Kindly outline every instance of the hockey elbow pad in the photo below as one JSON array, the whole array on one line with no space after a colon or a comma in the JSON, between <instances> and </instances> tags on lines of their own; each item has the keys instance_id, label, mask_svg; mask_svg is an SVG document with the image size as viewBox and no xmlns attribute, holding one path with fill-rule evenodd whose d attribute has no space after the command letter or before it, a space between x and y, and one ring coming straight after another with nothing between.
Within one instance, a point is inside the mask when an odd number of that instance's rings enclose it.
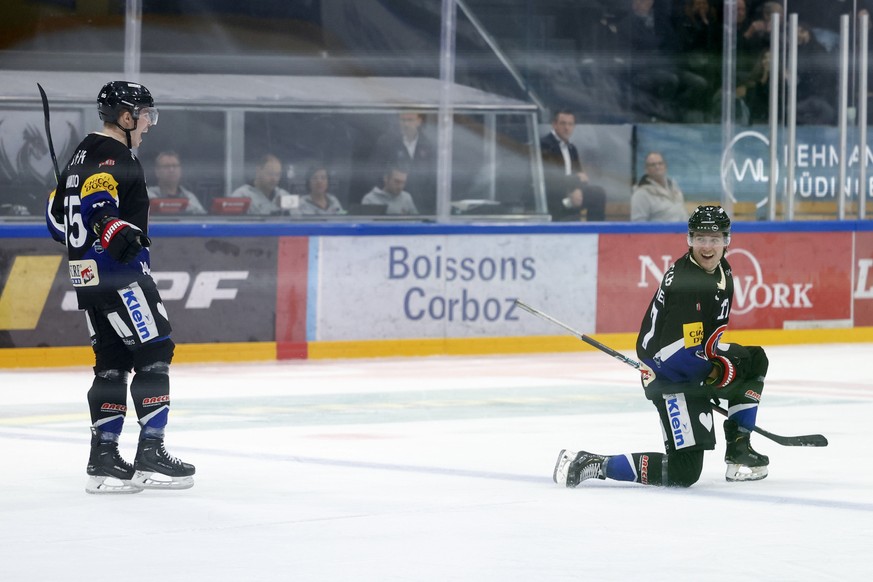
<instances>
[{"instance_id":1,"label":"hockey elbow pad","mask_svg":"<svg viewBox=\"0 0 873 582\"><path fill-rule=\"evenodd\" d=\"M150 245L150 240L137 226L113 216L105 216L95 226L95 230L100 236L101 244L113 259L123 263L129 263L134 260L142 249Z\"/></svg>"},{"instance_id":2,"label":"hockey elbow pad","mask_svg":"<svg viewBox=\"0 0 873 582\"><path fill-rule=\"evenodd\" d=\"M722 388L726 386L736 379L737 373L735 365L727 358L723 356L716 356L709 361L712 363L712 368L708 376L704 381L704 384L718 388Z\"/></svg>"}]
</instances>

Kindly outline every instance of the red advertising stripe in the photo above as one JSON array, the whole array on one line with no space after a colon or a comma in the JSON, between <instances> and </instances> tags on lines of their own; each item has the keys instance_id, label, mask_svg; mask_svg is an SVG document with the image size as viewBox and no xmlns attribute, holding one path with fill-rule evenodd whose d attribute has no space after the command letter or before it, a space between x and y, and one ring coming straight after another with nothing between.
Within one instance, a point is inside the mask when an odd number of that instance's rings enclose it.
<instances>
[{"instance_id":1,"label":"red advertising stripe","mask_svg":"<svg viewBox=\"0 0 873 582\"><path fill-rule=\"evenodd\" d=\"M276 332L277 359L306 359L308 355L306 332L306 314L308 271L308 237L281 237L279 243L277 274Z\"/></svg>"}]
</instances>

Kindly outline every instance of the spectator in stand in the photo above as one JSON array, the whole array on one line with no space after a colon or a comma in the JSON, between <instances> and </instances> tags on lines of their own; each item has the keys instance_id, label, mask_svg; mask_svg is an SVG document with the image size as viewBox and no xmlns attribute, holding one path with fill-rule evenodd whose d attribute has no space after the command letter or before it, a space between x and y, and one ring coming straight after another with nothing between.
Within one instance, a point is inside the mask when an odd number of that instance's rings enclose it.
<instances>
[{"instance_id":1,"label":"spectator in stand","mask_svg":"<svg viewBox=\"0 0 873 582\"><path fill-rule=\"evenodd\" d=\"M631 199L631 221L660 222L683 222L688 220L688 214L684 202L684 195L675 182L667 176L667 165L662 155L658 152L650 152L645 158L645 173L635 186Z\"/></svg>"},{"instance_id":2,"label":"spectator in stand","mask_svg":"<svg viewBox=\"0 0 873 582\"><path fill-rule=\"evenodd\" d=\"M769 48L771 29L771 18L773 14L779 14L781 20L783 12L782 6L779 2L771 1L766 1L761 7L760 16L751 21L747 27L743 30L742 35L743 43L751 50L756 53L766 48Z\"/></svg>"},{"instance_id":3,"label":"spectator in stand","mask_svg":"<svg viewBox=\"0 0 873 582\"><path fill-rule=\"evenodd\" d=\"M605 221L606 194L602 187L591 184L582 166L577 148L570 141L575 129L575 114L568 109L559 109L554 114L552 120L552 130L542 138L540 143L545 177L546 196L551 214L554 202L566 198L566 176L576 176L581 184L582 206L586 211L588 221Z\"/></svg>"},{"instance_id":4,"label":"spectator in stand","mask_svg":"<svg viewBox=\"0 0 873 582\"><path fill-rule=\"evenodd\" d=\"M169 198L182 198L187 199L188 203L183 213L201 215L207 213L195 194L181 185L182 169L179 155L173 151L162 151L155 157L155 173L158 185L148 187L148 195L150 199Z\"/></svg>"},{"instance_id":5,"label":"spectator in stand","mask_svg":"<svg viewBox=\"0 0 873 582\"><path fill-rule=\"evenodd\" d=\"M414 198L415 205L421 213L431 215L436 213L436 147L422 130L425 122L424 114L417 112L399 112L398 117L398 129L387 133L380 137L376 144L373 167L382 169L387 164L400 162L408 168L407 187Z\"/></svg>"},{"instance_id":6,"label":"spectator in stand","mask_svg":"<svg viewBox=\"0 0 873 582\"><path fill-rule=\"evenodd\" d=\"M383 174L383 184L381 188L376 186L362 198L362 205L380 205L387 206L386 214L393 215L415 215L419 214L411 194L405 190L408 173L407 167L396 161L387 165Z\"/></svg>"},{"instance_id":7,"label":"spectator in stand","mask_svg":"<svg viewBox=\"0 0 873 582\"><path fill-rule=\"evenodd\" d=\"M247 212L250 215L277 215L290 212L295 214L293 206L294 197L288 192L279 186L282 175L282 163L275 155L265 154L256 164L254 183L241 186L231 193L231 197L238 197L249 198L251 202Z\"/></svg>"},{"instance_id":8,"label":"spectator in stand","mask_svg":"<svg viewBox=\"0 0 873 582\"><path fill-rule=\"evenodd\" d=\"M818 42L809 24L804 22L798 22L797 86L797 125L835 125L837 121L838 53L828 53L822 44Z\"/></svg>"},{"instance_id":9,"label":"spectator in stand","mask_svg":"<svg viewBox=\"0 0 873 582\"><path fill-rule=\"evenodd\" d=\"M345 213L339 200L332 194L328 192L330 184L328 169L322 165L313 165L307 170L305 180L308 193L301 197L299 209L301 215L336 215Z\"/></svg>"},{"instance_id":10,"label":"spectator in stand","mask_svg":"<svg viewBox=\"0 0 873 582\"><path fill-rule=\"evenodd\" d=\"M770 49L762 51L758 61L748 77L743 81L738 82L736 93L737 98L742 100L748 110L748 124L765 124L769 122L770 90Z\"/></svg>"}]
</instances>

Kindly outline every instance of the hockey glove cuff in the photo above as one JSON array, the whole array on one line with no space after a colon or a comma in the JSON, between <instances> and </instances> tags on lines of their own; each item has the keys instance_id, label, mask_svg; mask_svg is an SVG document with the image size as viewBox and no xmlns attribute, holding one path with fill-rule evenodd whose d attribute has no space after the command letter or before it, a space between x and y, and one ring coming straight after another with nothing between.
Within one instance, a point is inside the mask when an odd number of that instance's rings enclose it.
<instances>
[{"instance_id":1,"label":"hockey glove cuff","mask_svg":"<svg viewBox=\"0 0 873 582\"><path fill-rule=\"evenodd\" d=\"M712 368L708 376L704 381L704 384L718 388L722 388L726 386L736 379L737 375L736 367L728 358L721 356L716 356L709 361L712 363Z\"/></svg>"},{"instance_id":2,"label":"hockey glove cuff","mask_svg":"<svg viewBox=\"0 0 873 582\"><path fill-rule=\"evenodd\" d=\"M134 260L142 249L150 245L150 240L139 228L132 224L116 217L106 216L94 227L100 238L101 244L113 259L123 263L129 263Z\"/></svg>"}]
</instances>

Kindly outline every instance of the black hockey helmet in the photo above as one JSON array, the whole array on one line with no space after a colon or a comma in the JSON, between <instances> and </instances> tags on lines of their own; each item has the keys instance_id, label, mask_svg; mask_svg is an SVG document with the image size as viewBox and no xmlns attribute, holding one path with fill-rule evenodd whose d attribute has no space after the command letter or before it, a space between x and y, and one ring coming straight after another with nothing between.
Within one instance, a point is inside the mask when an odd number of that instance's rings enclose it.
<instances>
[{"instance_id":1,"label":"black hockey helmet","mask_svg":"<svg viewBox=\"0 0 873 582\"><path fill-rule=\"evenodd\" d=\"M126 110L131 112L134 120L138 120L143 109L148 108L154 109L154 100L148 89L140 84L124 81L113 81L104 85L99 94L97 100L100 119L105 122L116 123L122 112ZM156 110L149 121L153 126L157 121Z\"/></svg>"},{"instance_id":2,"label":"black hockey helmet","mask_svg":"<svg viewBox=\"0 0 873 582\"><path fill-rule=\"evenodd\" d=\"M711 205L700 205L692 214L688 222L688 228L689 234L696 232L705 232L722 233L729 237L731 221L727 213L721 206Z\"/></svg>"}]
</instances>

